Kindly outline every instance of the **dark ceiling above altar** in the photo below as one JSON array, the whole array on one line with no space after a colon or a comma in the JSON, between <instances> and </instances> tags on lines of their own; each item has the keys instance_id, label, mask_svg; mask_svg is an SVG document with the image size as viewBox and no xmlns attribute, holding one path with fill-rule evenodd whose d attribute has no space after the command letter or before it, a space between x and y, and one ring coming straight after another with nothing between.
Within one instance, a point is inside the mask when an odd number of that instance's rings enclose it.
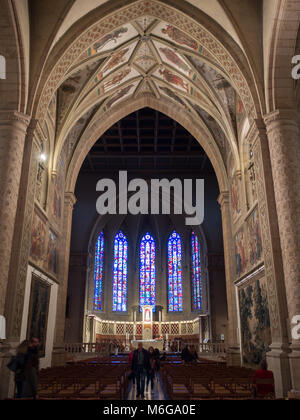
<instances>
[{"instance_id":1,"label":"dark ceiling above altar","mask_svg":"<svg viewBox=\"0 0 300 420\"><path fill-rule=\"evenodd\" d=\"M144 108L126 117L114 125L98 140L89 153L81 169L81 173L90 173L109 174L121 170L125 170L146 175L158 171L163 176L170 174L191 174L198 175L213 174L214 170L205 152L196 140L179 124L162 113L148 108Z\"/></svg>"}]
</instances>

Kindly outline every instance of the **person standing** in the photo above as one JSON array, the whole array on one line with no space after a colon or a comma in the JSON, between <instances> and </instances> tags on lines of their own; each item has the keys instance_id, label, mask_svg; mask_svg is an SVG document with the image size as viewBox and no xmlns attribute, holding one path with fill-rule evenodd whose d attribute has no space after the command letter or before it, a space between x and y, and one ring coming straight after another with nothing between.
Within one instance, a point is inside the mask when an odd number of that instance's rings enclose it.
<instances>
[{"instance_id":1,"label":"person standing","mask_svg":"<svg viewBox=\"0 0 300 420\"><path fill-rule=\"evenodd\" d=\"M160 368L160 353L159 349L156 348L154 351L155 364L155 368L156 372L159 372Z\"/></svg>"},{"instance_id":2,"label":"person standing","mask_svg":"<svg viewBox=\"0 0 300 420\"><path fill-rule=\"evenodd\" d=\"M40 343L37 338L32 338L30 341L26 357L26 361L24 369L24 379L22 393L22 397L27 398L39 399L38 392L38 385L39 363L39 351Z\"/></svg>"},{"instance_id":3,"label":"person standing","mask_svg":"<svg viewBox=\"0 0 300 420\"><path fill-rule=\"evenodd\" d=\"M150 347L148 351L149 361L149 367L147 373L147 389L151 381L151 391L153 394L154 388L154 383L155 371L155 367L156 363L154 350L153 347Z\"/></svg>"},{"instance_id":4,"label":"person standing","mask_svg":"<svg viewBox=\"0 0 300 420\"><path fill-rule=\"evenodd\" d=\"M266 360L262 360L261 362L260 369L255 372L253 380L254 388L254 397L265 397L269 395L274 396L275 391L274 386L274 377L273 372L268 370L268 366Z\"/></svg>"},{"instance_id":5,"label":"person standing","mask_svg":"<svg viewBox=\"0 0 300 420\"><path fill-rule=\"evenodd\" d=\"M189 346L187 344L182 351L181 355L181 359L185 362L183 363L189 363L193 360L192 359Z\"/></svg>"},{"instance_id":6,"label":"person standing","mask_svg":"<svg viewBox=\"0 0 300 420\"><path fill-rule=\"evenodd\" d=\"M148 353L144 348L143 350L143 345L144 344L140 343L138 345L138 349L134 351L134 352L132 360L132 369L134 373L136 381L137 390L137 394L136 396L137 398L141 397L143 399L145 398L144 393L146 376L150 366Z\"/></svg>"},{"instance_id":7,"label":"person standing","mask_svg":"<svg viewBox=\"0 0 300 420\"><path fill-rule=\"evenodd\" d=\"M134 346L129 354L128 359L129 366L130 365L132 366L133 355L135 350ZM129 376L130 380L131 378L133 382L133 387L135 387L135 378L134 371L132 370Z\"/></svg>"},{"instance_id":8,"label":"person standing","mask_svg":"<svg viewBox=\"0 0 300 420\"><path fill-rule=\"evenodd\" d=\"M26 363L27 359L27 355L30 342L27 340L22 341L17 348L16 352L15 367L15 376L16 394L16 398L22 398L23 390L23 386L25 378L24 373Z\"/></svg>"},{"instance_id":9,"label":"person standing","mask_svg":"<svg viewBox=\"0 0 300 420\"><path fill-rule=\"evenodd\" d=\"M198 356L195 346L193 345L190 350L191 362L193 363L197 363L198 359Z\"/></svg>"}]
</instances>

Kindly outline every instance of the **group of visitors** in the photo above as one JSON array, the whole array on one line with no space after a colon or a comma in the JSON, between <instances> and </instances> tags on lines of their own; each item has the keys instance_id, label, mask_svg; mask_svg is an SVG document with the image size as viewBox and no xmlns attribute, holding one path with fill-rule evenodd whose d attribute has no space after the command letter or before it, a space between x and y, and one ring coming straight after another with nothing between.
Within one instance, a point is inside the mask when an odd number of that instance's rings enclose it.
<instances>
[{"instance_id":1,"label":"group of visitors","mask_svg":"<svg viewBox=\"0 0 300 420\"><path fill-rule=\"evenodd\" d=\"M8 365L9 369L14 372L16 390L15 394L17 398L29 398L38 399L38 383L39 361L39 351L40 343L37 338L33 338L30 340L25 340L21 342L16 351L16 356L13 357Z\"/></svg>"},{"instance_id":2,"label":"group of visitors","mask_svg":"<svg viewBox=\"0 0 300 420\"><path fill-rule=\"evenodd\" d=\"M198 359L198 355L195 347L193 344L192 346L186 345L183 349L181 353L181 359L182 359L184 363L197 363Z\"/></svg>"},{"instance_id":3,"label":"group of visitors","mask_svg":"<svg viewBox=\"0 0 300 420\"><path fill-rule=\"evenodd\" d=\"M159 350L152 347L150 347L148 351L143 348L143 343L138 343L138 349L132 351L129 355L129 363L131 363L132 370L131 377L133 381L133 387L136 383L137 394L136 395L137 398L145 399L145 382L147 385L147 389L151 383L151 393L154 393L154 383L156 372L158 372L160 367L160 354Z\"/></svg>"}]
</instances>

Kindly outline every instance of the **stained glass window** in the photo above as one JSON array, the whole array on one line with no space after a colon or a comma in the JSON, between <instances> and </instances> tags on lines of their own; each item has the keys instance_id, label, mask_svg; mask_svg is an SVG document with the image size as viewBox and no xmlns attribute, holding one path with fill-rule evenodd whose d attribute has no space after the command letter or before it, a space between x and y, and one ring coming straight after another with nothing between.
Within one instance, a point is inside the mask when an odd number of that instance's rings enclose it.
<instances>
[{"instance_id":1,"label":"stained glass window","mask_svg":"<svg viewBox=\"0 0 300 420\"><path fill-rule=\"evenodd\" d=\"M201 268L200 249L198 236L192 231L191 240L191 259L192 279L193 301L193 309L197 311L202 309L202 287Z\"/></svg>"},{"instance_id":2,"label":"stained glass window","mask_svg":"<svg viewBox=\"0 0 300 420\"><path fill-rule=\"evenodd\" d=\"M174 231L169 238L168 243L168 312L179 312L183 310L182 280L182 247L180 235Z\"/></svg>"},{"instance_id":3,"label":"stained glass window","mask_svg":"<svg viewBox=\"0 0 300 420\"><path fill-rule=\"evenodd\" d=\"M155 244L154 238L148 233L142 237L140 245L140 306L145 305L151 305L155 306L155 284L156 276L155 259L156 255Z\"/></svg>"},{"instance_id":4,"label":"stained glass window","mask_svg":"<svg viewBox=\"0 0 300 420\"><path fill-rule=\"evenodd\" d=\"M102 311L102 302L103 298L102 294L103 290L103 273L104 251L104 236L103 231L99 236L97 240L95 249L94 282L94 298L93 309L97 311Z\"/></svg>"},{"instance_id":5,"label":"stained glass window","mask_svg":"<svg viewBox=\"0 0 300 420\"><path fill-rule=\"evenodd\" d=\"M128 256L128 242L126 237L121 230L116 236L114 242L114 255L113 278L113 311L123 312L127 312L127 282L128 272L127 268Z\"/></svg>"}]
</instances>

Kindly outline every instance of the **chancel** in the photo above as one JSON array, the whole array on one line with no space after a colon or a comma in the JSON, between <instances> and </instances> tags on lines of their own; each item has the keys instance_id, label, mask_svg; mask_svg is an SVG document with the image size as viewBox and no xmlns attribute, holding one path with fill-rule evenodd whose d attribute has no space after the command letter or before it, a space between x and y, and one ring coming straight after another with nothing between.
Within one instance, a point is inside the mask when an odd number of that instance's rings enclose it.
<instances>
[{"instance_id":1,"label":"chancel","mask_svg":"<svg viewBox=\"0 0 300 420\"><path fill-rule=\"evenodd\" d=\"M300 398L300 344L299 331L300 301L299 226L300 192L300 96L299 69L300 39L300 0L83 0L0 0L0 399L30 398L53 399L213 399ZM15 373L15 360L21 361L20 375ZM108 403L109 414L120 414Z\"/></svg>"}]
</instances>

